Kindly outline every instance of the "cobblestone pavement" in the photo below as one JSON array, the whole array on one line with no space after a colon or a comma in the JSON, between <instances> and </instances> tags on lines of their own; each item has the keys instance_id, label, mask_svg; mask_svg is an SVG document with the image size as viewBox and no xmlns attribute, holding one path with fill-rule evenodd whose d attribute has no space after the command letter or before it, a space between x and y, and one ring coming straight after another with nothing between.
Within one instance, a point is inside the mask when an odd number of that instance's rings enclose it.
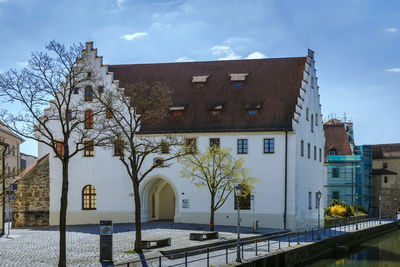
<instances>
[{"instance_id":1,"label":"cobblestone pavement","mask_svg":"<svg viewBox=\"0 0 400 267\"><path fill-rule=\"evenodd\" d=\"M38 227L30 229L11 229L9 237L5 236L0 238L0 266L16 266L20 267L27 266L56 266L58 259L58 245L59 235L57 227ZM101 266L99 259L99 225L80 225L67 227L67 264L70 266ZM199 245L199 241L190 241L188 237L190 232L207 230L207 225L187 224L179 224L161 221L163 222L155 222L143 223L142 232L143 239L150 238L154 238L171 237L172 245L167 249L174 249ZM113 258L116 263L137 259L139 255L125 252L133 249L133 242L135 238L134 224L114 224L113 247ZM220 232L220 240L236 239L236 228L227 226L216 226L216 230ZM277 231L272 229L260 229L257 234L251 233L251 229L247 228L241 228L243 237L252 236L262 234L273 233ZM157 249L145 251L146 258L162 255ZM203 244L215 242L214 240L200 242Z\"/></svg>"},{"instance_id":2,"label":"cobblestone pavement","mask_svg":"<svg viewBox=\"0 0 400 267\"><path fill-rule=\"evenodd\" d=\"M11 229L10 236L4 236L0 238L0 266L56 266L58 257L58 227L41 227L29 229ZM145 250L141 263L132 264L129 266L159 266L159 256L163 255L158 250L170 250L195 246L200 244L215 243L215 240L203 241L189 241L189 232L207 230L207 225L187 224L177 224L170 222L151 222L144 223L142 228L143 238L154 238L171 237L173 245L160 249ZM99 259L99 225L82 225L80 226L69 226L67 234L67 260L68 266L101 266ZM286 248L290 245L292 247L307 245L311 242L316 242L318 231L293 233L289 239L288 236L261 241L256 244L245 245L241 256L245 259L249 259L259 255L267 255L272 252ZM115 224L114 228L113 245L113 258L116 264L140 259L137 254L125 253L129 250L133 250L134 230L134 224ZM236 263L236 248L229 248L209 253L209 263L214 266ZM320 233L322 239L355 231L355 224L350 224L345 226L341 226L323 229ZM216 226L216 230L220 233L220 241L236 239L236 227L230 227ZM188 257L188 266L207 266L207 253ZM243 238L263 234L271 234L279 230L260 229L258 234L252 233L250 228L241 228ZM162 257L162 266L184 266L185 262L184 258L172 260ZM360 222L358 226L359 230L380 225L376 220L367 222ZM382 220L382 224L388 223L393 220Z\"/></svg>"}]
</instances>

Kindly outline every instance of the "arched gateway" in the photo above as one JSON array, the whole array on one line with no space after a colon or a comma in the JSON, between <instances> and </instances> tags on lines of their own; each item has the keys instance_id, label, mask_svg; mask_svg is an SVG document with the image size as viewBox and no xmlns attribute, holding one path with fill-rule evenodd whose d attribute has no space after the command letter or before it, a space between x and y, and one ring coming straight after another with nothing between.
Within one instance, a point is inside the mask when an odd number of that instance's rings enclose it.
<instances>
[{"instance_id":1,"label":"arched gateway","mask_svg":"<svg viewBox=\"0 0 400 267\"><path fill-rule=\"evenodd\" d=\"M156 177L152 179L144 186L143 193L143 206L144 210L143 215L147 215L147 221L156 220L174 220L176 204L176 194L173 188L170 183L165 179ZM146 216L144 218L146 221Z\"/></svg>"}]
</instances>

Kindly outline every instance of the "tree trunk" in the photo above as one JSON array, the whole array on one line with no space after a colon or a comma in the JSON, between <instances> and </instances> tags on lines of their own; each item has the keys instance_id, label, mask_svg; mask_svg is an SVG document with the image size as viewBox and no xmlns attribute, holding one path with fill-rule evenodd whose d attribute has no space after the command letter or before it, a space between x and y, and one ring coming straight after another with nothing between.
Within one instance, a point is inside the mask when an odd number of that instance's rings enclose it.
<instances>
[{"instance_id":1,"label":"tree trunk","mask_svg":"<svg viewBox=\"0 0 400 267\"><path fill-rule=\"evenodd\" d=\"M139 191L139 183L135 181L133 183L134 194L135 208L135 223L136 237L134 246L134 250L138 253L142 253L142 249L141 240L142 240L141 235L141 205Z\"/></svg>"},{"instance_id":2,"label":"tree trunk","mask_svg":"<svg viewBox=\"0 0 400 267\"><path fill-rule=\"evenodd\" d=\"M61 201L61 205L59 217L59 231L60 235L59 246L59 261L58 266L61 267L65 267L66 265L66 216L68 201L67 197L68 191L68 169L69 161L67 160L63 160L62 165L62 186Z\"/></svg>"},{"instance_id":3,"label":"tree trunk","mask_svg":"<svg viewBox=\"0 0 400 267\"><path fill-rule=\"evenodd\" d=\"M210 213L210 220L209 229L210 231L214 231L214 219L215 207L214 209L215 195L213 194L211 194L211 198Z\"/></svg>"}]
</instances>

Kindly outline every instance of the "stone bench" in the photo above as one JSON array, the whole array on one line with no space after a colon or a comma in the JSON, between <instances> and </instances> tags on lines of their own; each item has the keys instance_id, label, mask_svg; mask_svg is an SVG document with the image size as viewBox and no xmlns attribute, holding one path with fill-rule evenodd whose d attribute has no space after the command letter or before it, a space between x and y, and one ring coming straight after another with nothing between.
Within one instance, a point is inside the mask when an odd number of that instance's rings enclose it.
<instances>
[{"instance_id":1,"label":"stone bench","mask_svg":"<svg viewBox=\"0 0 400 267\"><path fill-rule=\"evenodd\" d=\"M204 232L194 233L190 233L190 240L200 240L200 241L212 239L218 239L219 237L219 236L218 232L214 231L212 232Z\"/></svg>"},{"instance_id":2,"label":"stone bench","mask_svg":"<svg viewBox=\"0 0 400 267\"><path fill-rule=\"evenodd\" d=\"M142 240L141 242L142 248L149 249L153 247L170 246L171 244L171 238L164 238L160 239L154 239Z\"/></svg>"}]
</instances>

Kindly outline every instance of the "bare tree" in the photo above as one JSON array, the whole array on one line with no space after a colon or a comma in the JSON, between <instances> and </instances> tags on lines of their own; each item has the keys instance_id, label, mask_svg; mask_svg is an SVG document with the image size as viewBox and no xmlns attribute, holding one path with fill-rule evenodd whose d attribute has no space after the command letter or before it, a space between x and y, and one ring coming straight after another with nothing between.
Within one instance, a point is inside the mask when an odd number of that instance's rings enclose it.
<instances>
[{"instance_id":1,"label":"bare tree","mask_svg":"<svg viewBox=\"0 0 400 267\"><path fill-rule=\"evenodd\" d=\"M167 85L160 82L156 82L151 84L142 82L125 85L125 89L107 91L106 93L96 96L106 109L106 117L110 118L106 122L108 129L107 134L110 141L107 145L112 145L115 149L114 154L118 156L132 182L134 194L135 220L136 236L134 247L135 251L139 253L142 252L141 239L141 204L139 188L140 183L156 168L161 167L169 167L170 161L180 155L180 149L173 149L182 145L182 138L178 136L166 135L149 135L141 134L140 130L144 125L157 123L164 119L168 114L171 103L171 92ZM161 152L161 150L168 150L168 155L154 163L148 164L150 156Z\"/></svg>"},{"instance_id":2,"label":"bare tree","mask_svg":"<svg viewBox=\"0 0 400 267\"><path fill-rule=\"evenodd\" d=\"M6 188L8 180L9 180L8 173L6 173L7 166L6 165L6 155L8 147L8 144L1 141L0 142L0 179L1 189L0 193L1 203L1 210L0 210L2 218L1 223L2 223L1 227L0 227L2 231L1 230L0 234L3 234L4 228L4 216L5 212L6 194Z\"/></svg>"},{"instance_id":3,"label":"bare tree","mask_svg":"<svg viewBox=\"0 0 400 267\"><path fill-rule=\"evenodd\" d=\"M218 147L214 145L203 152L201 151L189 153L179 159L179 161L183 166L181 171L182 177L190 179L195 186L201 189L205 187L210 191L210 231L214 231L214 219L215 211L222 207L225 202L234 189L237 184L241 184L243 188L248 189L243 191L244 197L254 189L254 185L257 180L257 178L251 176L249 168L244 168L244 158L239 158L237 159L232 156L230 149Z\"/></svg>"},{"instance_id":4,"label":"bare tree","mask_svg":"<svg viewBox=\"0 0 400 267\"><path fill-rule=\"evenodd\" d=\"M46 52L33 52L28 66L20 71L12 69L5 73L0 75L0 96L4 102L17 104L20 109L17 113L4 109L0 110L0 118L6 126L21 136L34 140L48 147L60 161L62 165L62 187L60 203L59 226L60 237L59 250L59 266L66 266L66 218L68 201L69 169L70 159L83 150L89 151L92 147L101 144L100 136L102 123L96 123L100 118L96 115L104 113L102 106L91 103L91 111L87 111L87 101L93 101L93 89L91 85L96 83L96 75L92 75L88 61L83 59L87 55L82 44L74 45L67 47L55 41L51 41L46 47ZM75 93L84 91L85 100L81 94Z\"/></svg>"}]
</instances>

